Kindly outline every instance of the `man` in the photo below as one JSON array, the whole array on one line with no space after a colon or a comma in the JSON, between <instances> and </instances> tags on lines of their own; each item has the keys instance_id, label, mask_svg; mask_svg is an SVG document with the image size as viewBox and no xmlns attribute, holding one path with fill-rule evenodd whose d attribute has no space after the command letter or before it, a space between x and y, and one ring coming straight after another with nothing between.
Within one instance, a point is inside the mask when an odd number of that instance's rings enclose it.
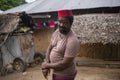
<instances>
[{"instance_id":1,"label":"man","mask_svg":"<svg viewBox=\"0 0 120 80\"><path fill-rule=\"evenodd\" d=\"M44 62L42 64L42 70L45 77L47 77L47 75L49 71L49 69L53 69L53 80L74 80L75 76L77 71L76 70L75 61L74 60L78 50L79 46L79 42L77 38L72 31L71 28L73 22L73 18L72 11L70 10L60 10L59 12L58 10L58 15L59 27L53 34L51 40L51 41L46 54L46 58Z\"/></svg>"}]
</instances>

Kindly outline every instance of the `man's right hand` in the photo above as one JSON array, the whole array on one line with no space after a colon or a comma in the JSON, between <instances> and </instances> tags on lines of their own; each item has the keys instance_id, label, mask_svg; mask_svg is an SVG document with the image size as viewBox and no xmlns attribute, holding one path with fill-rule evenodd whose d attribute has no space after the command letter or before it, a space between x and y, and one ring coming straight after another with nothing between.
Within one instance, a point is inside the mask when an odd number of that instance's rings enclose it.
<instances>
[{"instance_id":1,"label":"man's right hand","mask_svg":"<svg viewBox=\"0 0 120 80\"><path fill-rule=\"evenodd\" d=\"M47 79L47 77L50 72L50 70L48 69L42 69L43 76Z\"/></svg>"},{"instance_id":2,"label":"man's right hand","mask_svg":"<svg viewBox=\"0 0 120 80\"><path fill-rule=\"evenodd\" d=\"M41 66L42 70L43 76L47 79L48 74L50 73L50 69L48 67L47 69L45 65L46 61L45 59Z\"/></svg>"}]
</instances>

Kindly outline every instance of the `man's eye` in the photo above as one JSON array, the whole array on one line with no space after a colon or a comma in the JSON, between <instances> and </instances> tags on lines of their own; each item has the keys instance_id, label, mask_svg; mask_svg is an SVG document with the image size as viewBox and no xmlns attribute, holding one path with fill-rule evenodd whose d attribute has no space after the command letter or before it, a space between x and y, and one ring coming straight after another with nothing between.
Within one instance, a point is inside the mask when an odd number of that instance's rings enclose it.
<instances>
[{"instance_id":1,"label":"man's eye","mask_svg":"<svg viewBox=\"0 0 120 80\"><path fill-rule=\"evenodd\" d=\"M63 24L67 24L69 22L64 21L66 22L62 22Z\"/></svg>"}]
</instances>

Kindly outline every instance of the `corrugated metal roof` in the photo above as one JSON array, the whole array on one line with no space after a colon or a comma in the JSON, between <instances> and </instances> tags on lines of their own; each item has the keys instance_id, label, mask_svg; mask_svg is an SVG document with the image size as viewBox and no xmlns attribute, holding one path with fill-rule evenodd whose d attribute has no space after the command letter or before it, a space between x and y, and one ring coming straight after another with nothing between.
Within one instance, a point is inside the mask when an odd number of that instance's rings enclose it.
<instances>
[{"instance_id":1,"label":"corrugated metal roof","mask_svg":"<svg viewBox=\"0 0 120 80\"><path fill-rule=\"evenodd\" d=\"M35 1L31 3L24 4L14 8L4 11L4 13L10 13L19 12L26 11L28 14L28 11L31 11L32 13L32 8L36 6L37 5L38 5L43 1L45 0L38 0L36 1Z\"/></svg>"},{"instance_id":2,"label":"corrugated metal roof","mask_svg":"<svg viewBox=\"0 0 120 80\"><path fill-rule=\"evenodd\" d=\"M77 9L87 9L91 8L106 7L113 7L120 6L120 0L37 0L34 2L25 4L14 8L9 10L5 11L5 13L9 13L18 12L25 11L30 14L35 13L50 12L57 11L61 9L74 9L72 10Z\"/></svg>"}]
</instances>

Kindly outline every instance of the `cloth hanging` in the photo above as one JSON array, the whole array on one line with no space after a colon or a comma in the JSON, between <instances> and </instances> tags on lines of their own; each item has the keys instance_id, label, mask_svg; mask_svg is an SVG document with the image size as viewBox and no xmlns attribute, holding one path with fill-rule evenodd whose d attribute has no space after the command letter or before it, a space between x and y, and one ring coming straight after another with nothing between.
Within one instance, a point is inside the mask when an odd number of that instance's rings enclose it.
<instances>
[{"instance_id":1,"label":"cloth hanging","mask_svg":"<svg viewBox=\"0 0 120 80\"><path fill-rule=\"evenodd\" d=\"M39 23L37 23L37 27L39 30L42 26L42 25L39 21Z\"/></svg>"},{"instance_id":2,"label":"cloth hanging","mask_svg":"<svg viewBox=\"0 0 120 80\"><path fill-rule=\"evenodd\" d=\"M49 26L48 22L43 22L42 24L42 28L43 26L44 28Z\"/></svg>"},{"instance_id":3,"label":"cloth hanging","mask_svg":"<svg viewBox=\"0 0 120 80\"><path fill-rule=\"evenodd\" d=\"M49 23L49 27L52 27L50 28L55 27L55 23L56 22L52 21L50 22Z\"/></svg>"}]
</instances>

